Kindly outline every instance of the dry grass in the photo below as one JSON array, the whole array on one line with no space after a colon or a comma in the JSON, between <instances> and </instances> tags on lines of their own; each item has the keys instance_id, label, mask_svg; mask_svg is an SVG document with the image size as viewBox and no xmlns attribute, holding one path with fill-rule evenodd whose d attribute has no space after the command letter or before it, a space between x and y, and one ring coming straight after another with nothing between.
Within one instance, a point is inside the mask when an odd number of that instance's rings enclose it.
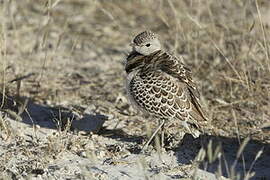
<instances>
[{"instance_id":1,"label":"dry grass","mask_svg":"<svg viewBox=\"0 0 270 180\"><path fill-rule=\"evenodd\" d=\"M164 43L164 48L179 56L183 56L185 63L193 69L193 75L197 82L202 94L202 101L218 135L226 137L239 139L239 144L242 144L241 139L249 137L262 143L270 143L270 131L262 131L261 127L270 121L270 61L269 57L270 7L268 0L235 0L222 1L208 0L189 1L163 0L128 1L122 0L117 1L57 0L27 0L25 1L0 1L0 24L0 85L2 94L7 94L15 98L19 106L20 114L25 107L25 98L18 97L27 97L33 102L51 107L61 106L78 111L83 111L88 108L91 112L103 114L109 116L108 126L120 122L122 130L128 134L139 136L146 131L142 125L145 120L133 115L133 110L125 99L123 62L125 55L129 50L128 44L133 36L144 29L150 29L159 34ZM36 162L36 167L27 167L23 165L18 172L30 172L34 169L43 169L51 159L57 159L57 155L70 150L70 147L80 146L76 151L71 151L77 154L84 151L85 143L74 145L78 137L89 141L88 137L75 136L72 134L59 132L59 139L49 140L46 145L32 144L21 139L19 135L11 135L13 131L3 116L0 120L0 134L2 138L11 137L10 144L22 143L23 149L16 146L10 150L11 154L25 153L32 162ZM8 170L9 155L5 154L6 160L1 162L0 171ZM3 97L0 106L5 112L10 109ZM218 159L218 150L211 155ZM89 156L94 157L96 153L91 151ZM241 151L236 158L241 159ZM233 172L227 170L234 176Z\"/></svg>"}]
</instances>

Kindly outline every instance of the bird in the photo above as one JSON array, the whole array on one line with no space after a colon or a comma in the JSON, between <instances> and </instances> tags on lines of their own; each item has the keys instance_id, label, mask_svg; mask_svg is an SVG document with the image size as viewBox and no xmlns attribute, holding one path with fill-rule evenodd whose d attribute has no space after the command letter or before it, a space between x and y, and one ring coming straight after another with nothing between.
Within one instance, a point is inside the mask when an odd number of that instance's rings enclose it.
<instances>
[{"instance_id":1,"label":"bird","mask_svg":"<svg viewBox=\"0 0 270 180\"><path fill-rule=\"evenodd\" d=\"M192 72L181 60L162 49L161 43L157 35L150 30L145 30L134 37L131 43L132 51L127 55L125 67L126 75L126 87L129 100L134 107L147 114L159 119L159 125L142 149L146 149L153 139L160 130L162 131L161 142L163 147L164 139L164 123L174 120L179 121L187 131L195 137L198 137L203 131L203 126L206 126L208 120L199 102L200 94L196 85L192 78Z\"/></svg>"}]
</instances>

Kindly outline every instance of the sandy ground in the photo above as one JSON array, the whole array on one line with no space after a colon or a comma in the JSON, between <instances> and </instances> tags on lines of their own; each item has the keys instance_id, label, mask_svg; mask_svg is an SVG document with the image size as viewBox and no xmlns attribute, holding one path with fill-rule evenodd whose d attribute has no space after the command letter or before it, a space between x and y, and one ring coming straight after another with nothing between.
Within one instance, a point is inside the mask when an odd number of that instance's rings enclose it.
<instances>
[{"instance_id":1,"label":"sandy ground","mask_svg":"<svg viewBox=\"0 0 270 180\"><path fill-rule=\"evenodd\" d=\"M0 179L214 179L270 179L270 132L268 127L270 115L270 78L269 39L270 5L268 1L213 1L121 1L93 1L79 0L53 1L29 0L27 1L1 1L1 39L0 73L2 78L0 82L2 94L7 95L1 104L0 133ZM165 49L178 56L182 56L187 64L193 71L193 75L202 94L201 101L216 132L207 132L195 140L189 133L184 135L181 127L174 127L168 130L169 134L166 143L166 152L157 145L151 145L145 153L139 153L150 132L156 127L156 120L145 116L131 107L127 99L125 88L124 60L130 49L128 45L133 36L145 29L151 29L160 35Z\"/></svg>"}]
</instances>

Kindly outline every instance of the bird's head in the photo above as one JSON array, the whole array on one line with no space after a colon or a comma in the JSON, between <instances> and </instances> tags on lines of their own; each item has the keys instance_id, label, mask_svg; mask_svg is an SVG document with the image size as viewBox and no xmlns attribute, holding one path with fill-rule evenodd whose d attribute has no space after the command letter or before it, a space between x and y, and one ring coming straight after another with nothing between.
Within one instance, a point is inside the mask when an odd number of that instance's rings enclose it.
<instances>
[{"instance_id":1,"label":"bird's head","mask_svg":"<svg viewBox=\"0 0 270 180\"><path fill-rule=\"evenodd\" d=\"M157 36L152 32L148 30L149 31L144 31L140 33L136 36L135 37L132 42L131 45L134 51L135 51L141 54L146 56L159 50L161 50L161 45L159 40Z\"/></svg>"}]
</instances>

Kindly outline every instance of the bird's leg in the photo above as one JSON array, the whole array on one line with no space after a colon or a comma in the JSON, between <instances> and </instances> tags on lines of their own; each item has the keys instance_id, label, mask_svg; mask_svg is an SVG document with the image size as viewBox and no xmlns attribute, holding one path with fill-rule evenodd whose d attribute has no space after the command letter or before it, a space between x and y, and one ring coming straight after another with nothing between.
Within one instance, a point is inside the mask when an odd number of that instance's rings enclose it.
<instances>
[{"instance_id":1,"label":"bird's leg","mask_svg":"<svg viewBox=\"0 0 270 180\"><path fill-rule=\"evenodd\" d=\"M162 120L162 121L158 127L151 136L150 139L146 142L148 143L145 143L142 149L142 151L146 150L148 146L152 141L153 139L161 128L164 126L165 120Z\"/></svg>"},{"instance_id":2,"label":"bird's leg","mask_svg":"<svg viewBox=\"0 0 270 180\"><path fill-rule=\"evenodd\" d=\"M188 131L188 133L192 134L192 132L189 127L189 126L186 121L182 121L182 124L184 128Z\"/></svg>"},{"instance_id":3,"label":"bird's leg","mask_svg":"<svg viewBox=\"0 0 270 180\"><path fill-rule=\"evenodd\" d=\"M163 124L161 127L161 148L164 148L165 146L165 142L164 144L165 140L165 130L164 126L165 126L164 120L162 120L161 124Z\"/></svg>"}]
</instances>

